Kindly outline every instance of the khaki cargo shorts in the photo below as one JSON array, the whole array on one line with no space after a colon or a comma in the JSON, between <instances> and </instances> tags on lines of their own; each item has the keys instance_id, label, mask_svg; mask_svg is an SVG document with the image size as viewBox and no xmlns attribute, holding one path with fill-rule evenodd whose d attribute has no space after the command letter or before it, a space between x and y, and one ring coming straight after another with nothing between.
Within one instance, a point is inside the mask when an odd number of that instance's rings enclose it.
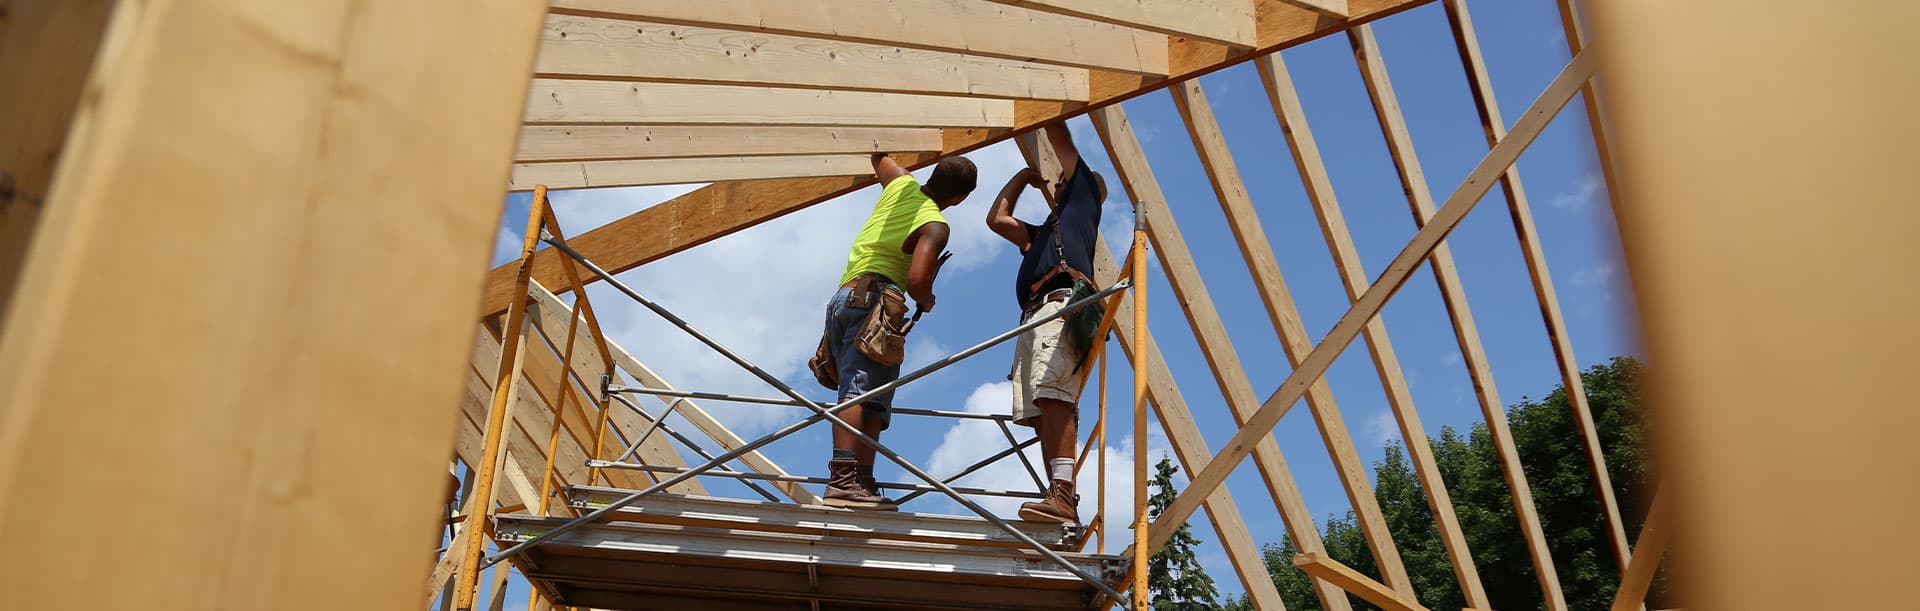
<instances>
[{"instance_id":1,"label":"khaki cargo shorts","mask_svg":"<svg viewBox=\"0 0 1920 611\"><path fill-rule=\"evenodd\" d=\"M1021 335L1017 338L1012 376L1014 401L1012 415L1016 424L1035 426L1041 410L1033 403L1037 399L1050 399L1075 404L1084 385L1089 367L1075 371L1083 355L1064 336L1065 322L1063 318L1053 320ZM1023 317L1023 322L1054 314L1067 306L1066 296L1069 291L1061 290L1049 294L1045 303Z\"/></svg>"}]
</instances>

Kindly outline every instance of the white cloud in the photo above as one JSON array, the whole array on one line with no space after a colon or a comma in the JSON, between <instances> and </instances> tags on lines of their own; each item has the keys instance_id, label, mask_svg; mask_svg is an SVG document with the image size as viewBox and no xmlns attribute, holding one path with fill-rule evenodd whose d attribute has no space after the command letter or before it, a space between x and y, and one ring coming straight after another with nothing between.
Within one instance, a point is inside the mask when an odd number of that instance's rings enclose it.
<instances>
[{"instance_id":1,"label":"white cloud","mask_svg":"<svg viewBox=\"0 0 1920 611\"><path fill-rule=\"evenodd\" d=\"M954 423L922 465L936 477L946 477L1006 448L1007 442L1003 433L990 421L967 419ZM1105 515L1110 527L1107 550L1116 551L1128 545L1127 526L1132 520L1132 467L1133 437L1109 435L1105 463L1106 502ZM1018 458L1009 456L958 481L958 485L988 489L1033 490L1033 479ZM964 410L973 413L1009 413L1012 400L1012 382L986 383L974 389L965 401ZM1101 479L1097 459L1100 450L1096 447L1078 476L1077 491L1081 497L1079 511L1082 522L1090 522L1101 508L1098 492ZM1013 517L1025 499L984 496L971 497L997 516ZM1167 439L1155 429L1148 434L1148 452L1152 462L1171 452ZM1023 452L1045 478L1044 462L1036 445ZM1082 413L1081 435L1090 434L1096 415L1090 410ZM1032 428L1015 427L1015 439L1024 440L1033 436ZM1109 419L1124 419L1122 412L1110 410ZM1176 483L1185 482L1184 473L1176 476ZM950 510L965 511L957 506Z\"/></svg>"},{"instance_id":2,"label":"white cloud","mask_svg":"<svg viewBox=\"0 0 1920 611\"><path fill-rule=\"evenodd\" d=\"M1604 186L1600 176L1592 173L1588 173L1579 178L1574 184L1572 189L1555 195L1549 203L1555 208L1567 210L1584 208L1591 204Z\"/></svg>"},{"instance_id":3,"label":"white cloud","mask_svg":"<svg viewBox=\"0 0 1920 611\"><path fill-rule=\"evenodd\" d=\"M1462 362L1462 358L1460 354L1456 352L1450 352L1443 355L1442 360L1443 364L1450 366L1457 366Z\"/></svg>"},{"instance_id":4,"label":"white cloud","mask_svg":"<svg viewBox=\"0 0 1920 611\"><path fill-rule=\"evenodd\" d=\"M1393 413L1386 409L1382 409L1364 419L1363 428L1367 436L1363 441L1370 442L1373 448L1383 447L1387 442L1397 439L1399 435L1398 423Z\"/></svg>"},{"instance_id":5,"label":"white cloud","mask_svg":"<svg viewBox=\"0 0 1920 611\"><path fill-rule=\"evenodd\" d=\"M832 394L813 383L804 366L820 336L826 302L837 286L853 236L872 209L879 190L869 187L761 224L621 274L622 281L776 377L793 384L816 399L832 399ZM778 397L777 391L607 285L595 284L588 290L607 334L675 385L683 389ZM1014 144L1004 143L968 155L979 168L980 186L959 206L946 210L951 231L948 248L956 254L945 269L948 274L984 266L994 256L998 239L981 220L1003 181L1024 164ZM698 188L701 184L556 192L551 201L564 229L571 237ZM804 417L803 410L706 402L702 405L738 434L750 437ZM945 354L939 343L916 337L910 358L925 363ZM915 172L923 181L931 169Z\"/></svg>"}]
</instances>

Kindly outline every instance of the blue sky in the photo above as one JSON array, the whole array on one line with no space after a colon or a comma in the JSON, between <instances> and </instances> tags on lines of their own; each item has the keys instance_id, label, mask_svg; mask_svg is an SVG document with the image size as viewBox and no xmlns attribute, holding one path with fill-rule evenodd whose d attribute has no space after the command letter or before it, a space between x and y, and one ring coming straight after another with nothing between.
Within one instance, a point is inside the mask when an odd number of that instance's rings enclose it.
<instances>
[{"instance_id":1,"label":"blue sky","mask_svg":"<svg viewBox=\"0 0 1920 611\"><path fill-rule=\"evenodd\" d=\"M869 188L623 274L622 279L819 400L831 399L804 371L852 235L875 201L877 189ZM1576 353L1583 367L1637 351L1632 295L1617 257L1618 237L1579 101L1568 106L1518 162ZM1345 37L1336 35L1283 52L1369 276L1377 275L1416 229ZM1251 62L1201 78L1311 336L1317 339L1347 310L1346 296L1258 76ZM1162 90L1124 105L1259 397L1266 397L1291 371L1171 98ZM1560 379L1504 199L1496 187L1449 239L1504 404L1547 394ZM1434 3L1374 24L1434 199L1444 201L1487 150L1443 10ZM941 304L910 337L910 367L965 347L1015 325L1018 315L1009 293L1017 252L984 229L986 203L1020 162L1009 143L969 154L982 169L980 187L968 201L949 211L957 257L936 285ZM1423 269L1390 303L1383 314L1423 422L1431 433L1484 421L1432 276ZM1470 3L1501 108L1511 124L1568 61L1554 3L1477 0ZM606 287L589 290L612 338L681 388L777 396ZM1235 431L1219 390L1157 265L1151 290L1150 327L1212 449L1217 450ZM1364 461L1378 461L1385 441L1399 438L1365 344L1356 342L1326 375ZM1010 342L908 387L897 398L899 406L1005 411ZM1005 447L998 430L937 419L899 417L883 441L939 475ZM1298 408L1274 430L1313 515L1345 513L1347 502L1310 414ZM686 191L692 186L561 192L552 197L566 231L573 235ZM1227 482L1258 542L1278 542L1286 533L1255 469L1244 463ZM1128 202L1089 123L1083 117L1072 122L1082 152L1115 186L1106 211L1109 242L1124 246ZM819 474L827 457L827 429L821 425L768 447L767 455L794 473ZM801 418L799 409L704 404L745 438ZM1109 382L1113 406L1112 469L1127 471L1129 380L1124 361L1116 359ZM508 198L495 265L516 256L529 198L519 193ZM1204 519L1194 519L1195 533L1206 542L1201 558L1225 593L1241 589ZM1016 461L965 482L989 487L1032 487ZM1124 476L1110 475L1109 507L1118 508L1131 491ZM958 504L928 497L908 509L961 514ZM1018 215L1037 221L1045 205L1029 190ZM709 489L719 494L750 494L724 481L707 477ZM881 479L906 480L904 471L882 464ZM1159 456L1166 443L1150 433L1147 446ZM1090 385L1083 434L1093 422ZM510 592L509 605L523 604L525 593Z\"/></svg>"}]
</instances>

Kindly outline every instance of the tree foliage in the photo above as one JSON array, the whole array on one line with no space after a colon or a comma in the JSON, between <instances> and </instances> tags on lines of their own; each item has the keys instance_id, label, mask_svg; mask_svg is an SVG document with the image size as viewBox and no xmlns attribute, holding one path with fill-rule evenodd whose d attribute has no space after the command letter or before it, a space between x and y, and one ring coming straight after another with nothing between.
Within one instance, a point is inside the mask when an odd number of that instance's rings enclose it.
<instances>
[{"instance_id":1,"label":"tree foliage","mask_svg":"<svg viewBox=\"0 0 1920 611\"><path fill-rule=\"evenodd\" d=\"M1157 611L1214 611L1220 608L1217 602L1218 593L1214 582L1201 566L1195 553L1200 541L1191 533L1189 524L1182 524L1166 545L1149 559L1148 583L1152 606ZM1172 476L1176 471L1169 458L1163 456L1155 466L1155 472L1151 482L1152 493L1149 502L1149 519L1156 519L1173 501L1177 495Z\"/></svg>"},{"instance_id":2,"label":"tree foliage","mask_svg":"<svg viewBox=\"0 0 1920 611\"><path fill-rule=\"evenodd\" d=\"M1585 451L1563 386L1540 400L1525 398L1507 409L1510 428L1566 600L1572 609L1607 609L1617 588L1618 573ZM1485 423L1477 423L1465 434L1444 426L1438 439L1429 440L1483 585L1495 610L1545 609L1543 596L1494 445ZM1618 357L1584 371L1582 377L1629 540L1636 537L1651 499L1654 467L1645 447L1646 429L1638 401L1638 379L1643 366L1631 357ZM1388 442L1384 459L1375 464L1375 492L1420 602L1431 609L1462 608L1467 605L1420 482L1399 442ZM1296 543L1287 539L1262 546L1267 567L1289 610L1317 610L1322 607L1308 577L1292 565ZM1377 579L1380 574L1352 511L1328 518L1323 536L1329 556ZM1666 600L1664 579L1658 579L1648 598L1650 604ZM1243 595L1224 608L1251 609ZM1351 597L1354 609L1378 608Z\"/></svg>"}]
</instances>

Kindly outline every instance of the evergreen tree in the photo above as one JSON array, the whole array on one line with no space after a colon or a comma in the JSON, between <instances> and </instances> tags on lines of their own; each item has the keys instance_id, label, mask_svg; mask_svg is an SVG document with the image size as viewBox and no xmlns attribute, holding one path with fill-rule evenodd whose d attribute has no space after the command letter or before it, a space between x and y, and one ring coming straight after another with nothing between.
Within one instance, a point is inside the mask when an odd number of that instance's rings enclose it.
<instances>
[{"instance_id":1,"label":"evergreen tree","mask_svg":"<svg viewBox=\"0 0 1920 611\"><path fill-rule=\"evenodd\" d=\"M1199 541L1191 532L1189 524L1182 524L1166 545L1149 559L1148 585L1153 608L1157 611L1216 611L1221 607L1216 601L1218 594L1215 584L1200 565L1195 554ZM1176 470L1169 458L1163 456L1155 467L1155 473L1151 481L1152 494L1149 500L1149 519L1157 519L1178 494L1171 479Z\"/></svg>"}]
</instances>

